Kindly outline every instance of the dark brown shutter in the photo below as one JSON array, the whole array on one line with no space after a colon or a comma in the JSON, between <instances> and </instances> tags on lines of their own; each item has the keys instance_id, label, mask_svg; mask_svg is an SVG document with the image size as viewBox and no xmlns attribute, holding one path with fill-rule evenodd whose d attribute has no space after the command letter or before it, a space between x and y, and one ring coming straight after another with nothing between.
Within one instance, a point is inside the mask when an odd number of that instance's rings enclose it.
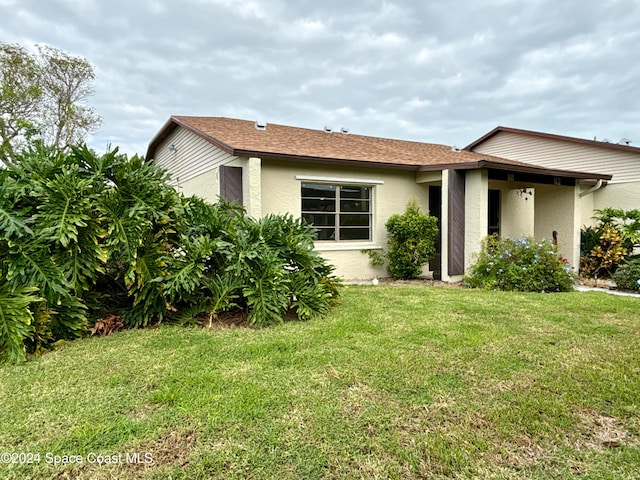
<instances>
[{"instance_id":1,"label":"dark brown shutter","mask_svg":"<svg viewBox=\"0 0 640 480\"><path fill-rule=\"evenodd\" d=\"M464 275L465 238L465 171L449 170L448 219L449 224L448 255L448 275Z\"/></svg>"},{"instance_id":2,"label":"dark brown shutter","mask_svg":"<svg viewBox=\"0 0 640 480\"><path fill-rule=\"evenodd\" d=\"M230 201L234 201L241 205L243 204L242 167L221 166L220 169L220 196Z\"/></svg>"}]
</instances>

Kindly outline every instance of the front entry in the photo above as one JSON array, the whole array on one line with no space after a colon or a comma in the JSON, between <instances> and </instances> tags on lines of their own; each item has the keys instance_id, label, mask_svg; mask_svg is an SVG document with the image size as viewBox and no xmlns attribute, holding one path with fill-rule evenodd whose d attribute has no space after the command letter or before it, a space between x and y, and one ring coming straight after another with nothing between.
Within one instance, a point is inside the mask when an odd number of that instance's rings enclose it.
<instances>
[{"instance_id":1,"label":"front entry","mask_svg":"<svg viewBox=\"0 0 640 480\"><path fill-rule=\"evenodd\" d=\"M440 186L433 185L429 187L429 214L437 218L437 224L439 233L435 242L436 253L435 257L429 262L429 268L433 273L434 279L439 280L442 278L442 264L441 249L442 241L441 243L442 233L441 221L442 213L442 187Z\"/></svg>"},{"instance_id":2,"label":"front entry","mask_svg":"<svg viewBox=\"0 0 640 480\"><path fill-rule=\"evenodd\" d=\"M500 235L500 218L501 214L500 207L500 190L491 190L491 188L488 192L488 235Z\"/></svg>"}]
</instances>

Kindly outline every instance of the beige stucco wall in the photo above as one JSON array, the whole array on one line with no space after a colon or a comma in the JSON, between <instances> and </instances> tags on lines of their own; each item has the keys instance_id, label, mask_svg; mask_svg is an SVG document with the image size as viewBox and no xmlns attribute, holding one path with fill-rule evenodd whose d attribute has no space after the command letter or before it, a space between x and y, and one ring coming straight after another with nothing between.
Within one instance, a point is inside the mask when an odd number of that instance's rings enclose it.
<instances>
[{"instance_id":1,"label":"beige stucco wall","mask_svg":"<svg viewBox=\"0 0 640 480\"><path fill-rule=\"evenodd\" d=\"M199 175L177 186L178 190L187 196L195 195L202 198L207 201L214 203L218 201L220 191L219 178L219 170L217 167L207 172Z\"/></svg>"},{"instance_id":2,"label":"beige stucco wall","mask_svg":"<svg viewBox=\"0 0 640 480\"><path fill-rule=\"evenodd\" d=\"M256 158L235 157L225 165L243 168L242 169L243 197L243 204L248 215L256 219L262 215L262 209L261 158Z\"/></svg>"},{"instance_id":3,"label":"beige stucco wall","mask_svg":"<svg viewBox=\"0 0 640 480\"><path fill-rule=\"evenodd\" d=\"M471 170L466 172L465 184L465 271L475 262L477 254L480 252L482 240L487 236L488 228L488 174L487 170Z\"/></svg>"},{"instance_id":4,"label":"beige stucco wall","mask_svg":"<svg viewBox=\"0 0 640 480\"><path fill-rule=\"evenodd\" d=\"M533 195L519 194L519 189L515 189L504 184L504 182L497 182L497 185L491 185L490 188L498 188L501 192L501 236L515 238L534 236L535 189L530 187L526 190Z\"/></svg>"},{"instance_id":5,"label":"beige stucco wall","mask_svg":"<svg viewBox=\"0 0 640 480\"><path fill-rule=\"evenodd\" d=\"M551 240L553 231L558 231L558 253L568 259L571 266L577 269L579 267L581 214L579 192L580 194L580 186L567 186L537 185L535 197L535 237L539 239L545 238Z\"/></svg>"},{"instance_id":6,"label":"beige stucco wall","mask_svg":"<svg viewBox=\"0 0 640 480\"><path fill-rule=\"evenodd\" d=\"M301 211L301 182L318 180L302 180L295 177L321 177L339 179L345 183L357 183L368 184L372 181L373 239L369 242L317 242L316 247L322 256L337 267L336 274L344 279L364 279L387 276L385 269L370 267L368 256L360 252L361 249L377 249L386 248L387 241L385 224L391 215L403 212L408 201L415 196L425 213L428 209L428 190L426 185L416 184L415 172L380 168L358 168L347 166L286 162L262 159L262 206L261 215L289 213L299 218Z\"/></svg>"},{"instance_id":7,"label":"beige stucco wall","mask_svg":"<svg viewBox=\"0 0 640 480\"><path fill-rule=\"evenodd\" d=\"M595 202L596 196L594 192L590 194L586 194L580 198L581 218L580 222L581 226L591 226L594 222L593 218L595 206ZM581 193L586 192L593 187L589 185L581 185Z\"/></svg>"},{"instance_id":8,"label":"beige stucco wall","mask_svg":"<svg viewBox=\"0 0 640 480\"><path fill-rule=\"evenodd\" d=\"M609 207L616 208L620 208L624 210L640 209L640 182L633 182L622 184L610 184L599 190L593 193L593 205L595 209L601 209ZM638 163L638 170L640 173L640 160ZM586 195L583 200L588 197Z\"/></svg>"}]
</instances>

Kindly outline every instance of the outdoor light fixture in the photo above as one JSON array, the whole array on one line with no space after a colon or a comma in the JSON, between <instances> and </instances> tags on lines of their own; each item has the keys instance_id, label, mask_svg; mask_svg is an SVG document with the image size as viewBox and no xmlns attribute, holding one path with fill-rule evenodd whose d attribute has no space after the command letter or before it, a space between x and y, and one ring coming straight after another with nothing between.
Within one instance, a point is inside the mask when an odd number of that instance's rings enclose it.
<instances>
[{"instance_id":1,"label":"outdoor light fixture","mask_svg":"<svg viewBox=\"0 0 640 480\"><path fill-rule=\"evenodd\" d=\"M532 189L525 187L521 188L516 191L517 195L524 198L526 202L527 199L528 201L528 197L533 195L533 193Z\"/></svg>"}]
</instances>

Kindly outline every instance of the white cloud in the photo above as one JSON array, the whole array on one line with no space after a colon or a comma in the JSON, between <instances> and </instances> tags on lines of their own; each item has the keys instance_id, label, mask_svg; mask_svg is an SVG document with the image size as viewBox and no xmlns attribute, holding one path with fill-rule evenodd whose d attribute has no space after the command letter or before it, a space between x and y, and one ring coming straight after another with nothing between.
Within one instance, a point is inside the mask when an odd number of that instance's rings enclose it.
<instances>
[{"instance_id":1,"label":"white cloud","mask_svg":"<svg viewBox=\"0 0 640 480\"><path fill-rule=\"evenodd\" d=\"M407 0L338 0L285 2L281 0L187 0L183 2L112 0L108 2L69 0L0 0L0 38L28 46L43 42L86 58L97 67L96 94L90 101L105 121L101 130L92 140L99 147L109 139L127 149L142 149L171 114L223 115L319 128L327 123L346 126L356 133L425 140L463 145L501 123L569 135L583 133L640 139L640 103L640 65L635 60L640 37L640 1L626 0L586 4L577 0L520 2L514 0L426 2Z\"/></svg>"}]
</instances>

